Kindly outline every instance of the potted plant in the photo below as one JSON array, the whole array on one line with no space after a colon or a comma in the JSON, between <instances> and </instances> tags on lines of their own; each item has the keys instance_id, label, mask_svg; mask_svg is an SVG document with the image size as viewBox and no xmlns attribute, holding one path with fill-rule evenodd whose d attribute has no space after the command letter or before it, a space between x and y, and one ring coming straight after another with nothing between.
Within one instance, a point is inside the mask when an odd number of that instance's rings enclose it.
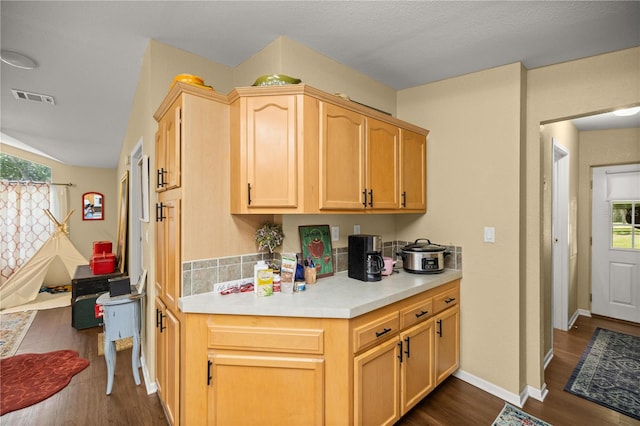
<instances>
[{"instance_id":1,"label":"potted plant","mask_svg":"<svg viewBox=\"0 0 640 426\"><path fill-rule=\"evenodd\" d=\"M255 240L258 244L258 249L261 250L268 249L270 254L272 254L274 249L282 244L284 237L284 235L281 224L271 223L267 222L257 229L255 236Z\"/></svg>"}]
</instances>

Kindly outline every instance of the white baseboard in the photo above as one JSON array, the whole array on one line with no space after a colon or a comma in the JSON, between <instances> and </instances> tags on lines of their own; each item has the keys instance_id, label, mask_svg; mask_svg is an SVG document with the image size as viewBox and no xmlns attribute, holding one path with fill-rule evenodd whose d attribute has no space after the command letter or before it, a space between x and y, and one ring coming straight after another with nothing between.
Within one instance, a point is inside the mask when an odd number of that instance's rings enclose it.
<instances>
[{"instance_id":1,"label":"white baseboard","mask_svg":"<svg viewBox=\"0 0 640 426\"><path fill-rule=\"evenodd\" d=\"M539 401L543 402L546 397L548 394L548 390L546 386L546 383L543 383L542 389L538 389L528 385L527 384L526 391L530 397Z\"/></svg>"},{"instance_id":2,"label":"white baseboard","mask_svg":"<svg viewBox=\"0 0 640 426\"><path fill-rule=\"evenodd\" d=\"M573 326L578 317L581 315L580 310L576 310L570 319L568 323L568 330L570 330Z\"/></svg>"},{"instance_id":3,"label":"white baseboard","mask_svg":"<svg viewBox=\"0 0 640 426\"><path fill-rule=\"evenodd\" d=\"M553 349L550 349L546 355L544 359L543 370L547 370L546 369L553 358Z\"/></svg>"},{"instance_id":4,"label":"white baseboard","mask_svg":"<svg viewBox=\"0 0 640 426\"><path fill-rule=\"evenodd\" d=\"M151 380L143 351L141 357L141 366L147 394L157 393L157 386L155 381Z\"/></svg>"},{"instance_id":5,"label":"white baseboard","mask_svg":"<svg viewBox=\"0 0 640 426\"><path fill-rule=\"evenodd\" d=\"M525 404L521 396L508 391L474 375L459 369L453 373L454 376L476 387L520 408Z\"/></svg>"},{"instance_id":6,"label":"white baseboard","mask_svg":"<svg viewBox=\"0 0 640 426\"><path fill-rule=\"evenodd\" d=\"M579 316L580 315L588 317L591 317L591 312L587 310L582 309L578 309Z\"/></svg>"},{"instance_id":7,"label":"white baseboard","mask_svg":"<svg viewBox=\"0 0 640 426\"><path fill-rule=\"evenodd\" d=\"M524 390L519 394L515 394L504 389L474 375L459 369L452 375L476 387L501 399L517 407L522 408L529 396L539 401L543 401L547 394L549 394L544 383L542 389L538 389L531 386L526 386Z\"/></svg>"}]
</instances>

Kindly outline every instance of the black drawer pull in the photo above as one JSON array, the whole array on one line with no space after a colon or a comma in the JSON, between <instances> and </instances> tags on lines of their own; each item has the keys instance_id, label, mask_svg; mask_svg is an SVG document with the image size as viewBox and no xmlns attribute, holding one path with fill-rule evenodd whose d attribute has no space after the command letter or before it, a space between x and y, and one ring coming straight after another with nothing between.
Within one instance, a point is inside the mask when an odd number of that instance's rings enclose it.
<instances>
[{"instance_id":1,"label":"black drawer pull","mask_svg":"<svg viewBox=\"0 0 640 426\"><path fill-rule=\"evenodd\" d=\"M376 332L376 337L380 337L385 334L391 331L393 329L389 328L384 328L383 331L379 332Z\"/></svg>"},{"instance_id":2,"label":"black drawer pull","mask_svg":"<svg viewBox=\"0 0 640 426\"><path fill-rule=\"evenodd\" d=\"M419 318L429 313L429 311L420 311L422 312L418 313L415 314L416 318Z\"/></svg>"},{"instance_id":3,"label":"black drawer pull","mask_svg":"<svg viewBox=\"0 0 640 426\"><path fill-rule=\"evenodd\" d=\"M448 298L444 301L447 305L448 304L456 300L455 298Z\"/></svg>"}]
</instances>

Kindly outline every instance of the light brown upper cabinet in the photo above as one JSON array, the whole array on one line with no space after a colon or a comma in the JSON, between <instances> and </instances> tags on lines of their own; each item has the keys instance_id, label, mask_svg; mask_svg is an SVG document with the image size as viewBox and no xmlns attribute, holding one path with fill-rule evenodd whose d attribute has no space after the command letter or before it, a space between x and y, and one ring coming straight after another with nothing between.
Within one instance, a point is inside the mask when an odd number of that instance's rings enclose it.
<instances>
[{"instance_id":1,"label":"light brown upper cabinet","mask_svg":"<svg viewBox=\"0 0 640 426\"><path fill-rule=\"evenodd\" d=\"M169 110L162 118L159 123L155 141L156 145L156 191L159 192L179 187L181 175L181 123L182 105L179 100L170 106Z\"/></svg>"},{"instance_id":2,"label":"light brown upper cabinet","mask_svg":"<svg viewBox=\"0 0 640 426\"><path fill-rule=\"evenodd\" d=\"M399 128L395 126L333 104L321 102L320 107L321 126L320 143L321 180L320 187L320 209L339 210L387 209L397 209L399 202L398 167L399 145Z\"/></svg>"},{"instance_id":3,"label":"light brown upper cabinet","mask_svg":"<svg viewBox=\"0 0 640 426\"><path fill-rule=\"evenodd\" d=\"M426 155L426 136L409 130L401 129L400 156L400 208L410 210L426 211L426 163L427 159Z\"/></svg>"},{"instance_id":4,"label":"light brown upper cabinet","mask_svg":"<svg viewBox=\"0 0 640 426\"><path fill-rule=\"evenodd\" d=\"M425 212L426 201L426 137L428 131L375 110L299 83L299 85L236 88L229 94L231 134L231 212L236 214L347 213L386 213Z\"/></svg>"},{"instance_id":5,"label":"light brown upper cabinet","mask_svg":"<svg viewBox=\"0 0 640 426\"><path fill-rule=\"evenodd\" d=\"M230 195L231 203L231 213L269 214L274 213L303 213L314 210L317 203L317 174L318 164L313 152L317 150L317 117L314 124L317 108L317 101L301 93L290 93L293 86L281 87L258 87L236 88L230 95L231 145L230 149L231 169Z\"/></svg>"}]
</instances>

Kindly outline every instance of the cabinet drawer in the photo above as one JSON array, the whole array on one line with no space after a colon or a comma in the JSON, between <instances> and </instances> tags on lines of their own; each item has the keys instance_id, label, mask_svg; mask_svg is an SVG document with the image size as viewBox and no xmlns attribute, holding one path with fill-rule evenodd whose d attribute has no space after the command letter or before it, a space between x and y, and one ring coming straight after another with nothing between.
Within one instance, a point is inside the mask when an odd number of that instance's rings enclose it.
<instances>
[{"instance_id":1,"label":"cabinet drawer","mask_svg":"<svg viewBox=\"0 0 640 426\"><path fill-rule=\"evenodd\" d=\"M230 349L272 352L302 353L309 354L323 354L323 340L324 334L323 330L312 329L278 328L231 326L210 326L208 334L208 347L220 349Z\"/></svg>"},{"instance_id":2,"label":"cabinet drawer","mask_svg":"<svg viewBox=\"0 0 640 426\"><path fill-rule=\"evenodd\" d=\"M459 303L460 297L459 288L455 288L448 291L441 293L434 297L433 305L433 309L434 313L440 312L446 309Z\"/></svg>"},{"instance_id":3,"label":"cabinet drawer","mask_svg":"<svg viewBox=\"0 0 640 426\"><path fill-rule=\"evenodd\" d=\"M428 318L433 315L433 300L429 298L413 304L408 307L401 310L400 313L400 329L404 329Z\"/></svg>"},{"instance_id":4,"label":"cabinet drawer","mask_svg":"<svg viewBox=\"0 0 640 426\"><path fill-rule=\"evenodd\" d=\"M364 324L354 329L354 354L374 343L379 343L396 334L399 330L399 315L397 311L378 318L370 322Z\"/></svg>"}]
</instances>

